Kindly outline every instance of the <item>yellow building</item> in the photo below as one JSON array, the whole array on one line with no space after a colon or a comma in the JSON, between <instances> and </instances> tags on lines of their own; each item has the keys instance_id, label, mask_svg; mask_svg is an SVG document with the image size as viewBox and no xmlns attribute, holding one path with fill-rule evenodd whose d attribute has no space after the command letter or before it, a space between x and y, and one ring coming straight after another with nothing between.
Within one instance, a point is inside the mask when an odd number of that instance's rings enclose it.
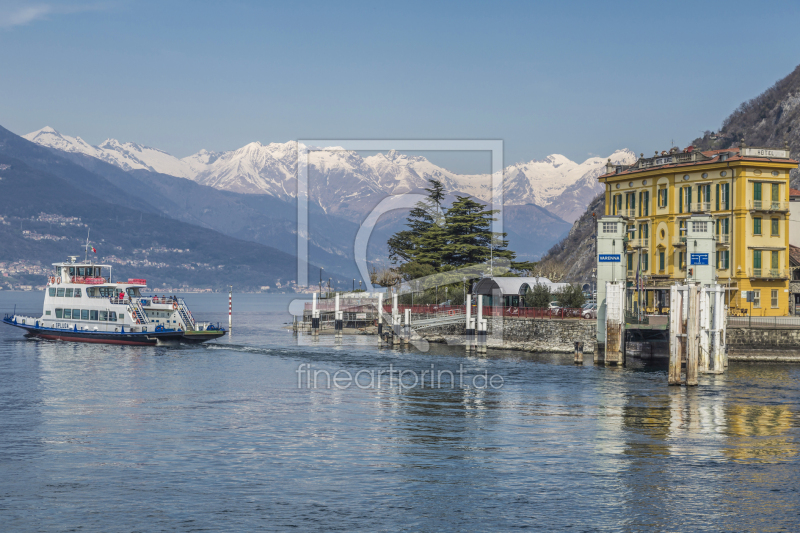
<instances>
[{"instance_id":1,"label":"yellow building","mask_svg":"<svg viewBox=\"0 0 800 533\"><path fill-rule=\"evenodd\" d=\"M715 237L717 282L728 287L727 303L732 314L749 314L751 307L753 316L781 316L789 313L789 171L798 167L798 161L791 159L789 149L752 148L742 145L736 148L713 151L681 150L674 148L645 159L643 155L632 165L614 165L608 160L605 173L598 178L605 186L605 215L621 215L627 220L629 235L627 264L628 280L632 283L638 271L647 295L646 306L650 309L668 305L666 289L676 281L691 279L691 264L687 269L686 235L687 220L693 213L713 216ZM755 290L755 301L747 303L741 292Z\"/></svg>"}]
</instances>

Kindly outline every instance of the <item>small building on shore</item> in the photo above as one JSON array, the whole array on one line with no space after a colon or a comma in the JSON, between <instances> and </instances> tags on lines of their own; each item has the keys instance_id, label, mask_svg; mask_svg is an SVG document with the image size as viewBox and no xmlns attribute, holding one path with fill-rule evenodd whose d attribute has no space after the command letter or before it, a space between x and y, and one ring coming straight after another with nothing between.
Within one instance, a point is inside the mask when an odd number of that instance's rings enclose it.
<instances>
[{"instance_id":1,"label":"small building on shore","mask_svg":"<svg viewBox=\"0 0 800 533\"><path fill-rule=\"evenodd\" d=\"M532 290L537 285L546 285L552 293L571 284L567 283L555 283L544 277L485 277L475 283L473 290L474 294L483 296L483 305L488 306L519 307L521 303L521 296L525 295L528 290Z\"/></svg>"}]
</instances>

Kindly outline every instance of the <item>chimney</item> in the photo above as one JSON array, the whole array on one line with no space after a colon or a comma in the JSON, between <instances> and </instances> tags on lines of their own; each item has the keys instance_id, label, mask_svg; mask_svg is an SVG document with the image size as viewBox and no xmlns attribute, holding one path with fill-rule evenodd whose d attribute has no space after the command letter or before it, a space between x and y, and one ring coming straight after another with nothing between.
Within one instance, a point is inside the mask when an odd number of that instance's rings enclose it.
<instances>
[{"instance_id":1,"label":"chimney","mask_svg":"<svg viewBox=\"0 0 800 533\"><path fill-rule=\"evenodd\" d=\"M611 160L609 157L606 166L606 174L610 174L614 172L615 168L613 164L612 165Z\"/></svg>"}]
</instances>

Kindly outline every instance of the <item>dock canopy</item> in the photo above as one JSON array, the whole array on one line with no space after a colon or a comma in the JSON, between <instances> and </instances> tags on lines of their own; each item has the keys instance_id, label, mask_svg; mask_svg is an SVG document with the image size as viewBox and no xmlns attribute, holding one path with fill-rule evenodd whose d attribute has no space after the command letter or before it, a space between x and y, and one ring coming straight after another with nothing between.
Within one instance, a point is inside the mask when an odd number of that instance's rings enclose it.
<instances>
[{"instance_id":1,"label":"dock canopy","mask_svg":"<svg viewBox=\"0 0 800 533\"><path fill-rule=\"evenodd\" d=\"M488 277L480 279L474 286L473 292L484 296L483 301L485 305L489 306L493 305L497 306L514 307L520 306L521 298L529 289L531 290L538 284L548 286L551 293L569 285L568 283L555 283L544 277Z\"/></svg>"}]
</instances>

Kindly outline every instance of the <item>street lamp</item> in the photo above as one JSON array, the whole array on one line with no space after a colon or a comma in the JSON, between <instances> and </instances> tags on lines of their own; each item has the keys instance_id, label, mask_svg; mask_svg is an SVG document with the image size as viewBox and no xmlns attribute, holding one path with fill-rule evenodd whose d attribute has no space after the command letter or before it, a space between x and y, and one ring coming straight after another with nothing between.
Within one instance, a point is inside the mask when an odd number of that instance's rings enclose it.
<instances>
[{"instance_id":1,"label":"street lamp","mask_svg":"<svg viewBox=\"0 0 800 533\"><path fill-rule=\"evenodd\" d=\"M319 286L320 298L321 300L322 286L322 273L324 269L322 268L320 268L320 274L319 272L320 277L319 282Z\"/></svg>"},{"instance_id":2,"label":"street lamp","mask_svg":"<svg viewBox=\"0 0 800 533\"><path fill-rule=\"evenodd\" d=\"M353 280L353 285L352 292L355 292L355 283L356 279L354 277Z\"/></svg>"},{"instance_id":3,"label":"street lamp","mask_svg":"<svg viewBox=\"0 0 800 533\"><path fill-rule=\"evenodd\" d=\"M330 297L330 294L332 290L331 285L332 278L330 276L329 279L329 283L328 297Z\"/></svg>"}]
</instances>

